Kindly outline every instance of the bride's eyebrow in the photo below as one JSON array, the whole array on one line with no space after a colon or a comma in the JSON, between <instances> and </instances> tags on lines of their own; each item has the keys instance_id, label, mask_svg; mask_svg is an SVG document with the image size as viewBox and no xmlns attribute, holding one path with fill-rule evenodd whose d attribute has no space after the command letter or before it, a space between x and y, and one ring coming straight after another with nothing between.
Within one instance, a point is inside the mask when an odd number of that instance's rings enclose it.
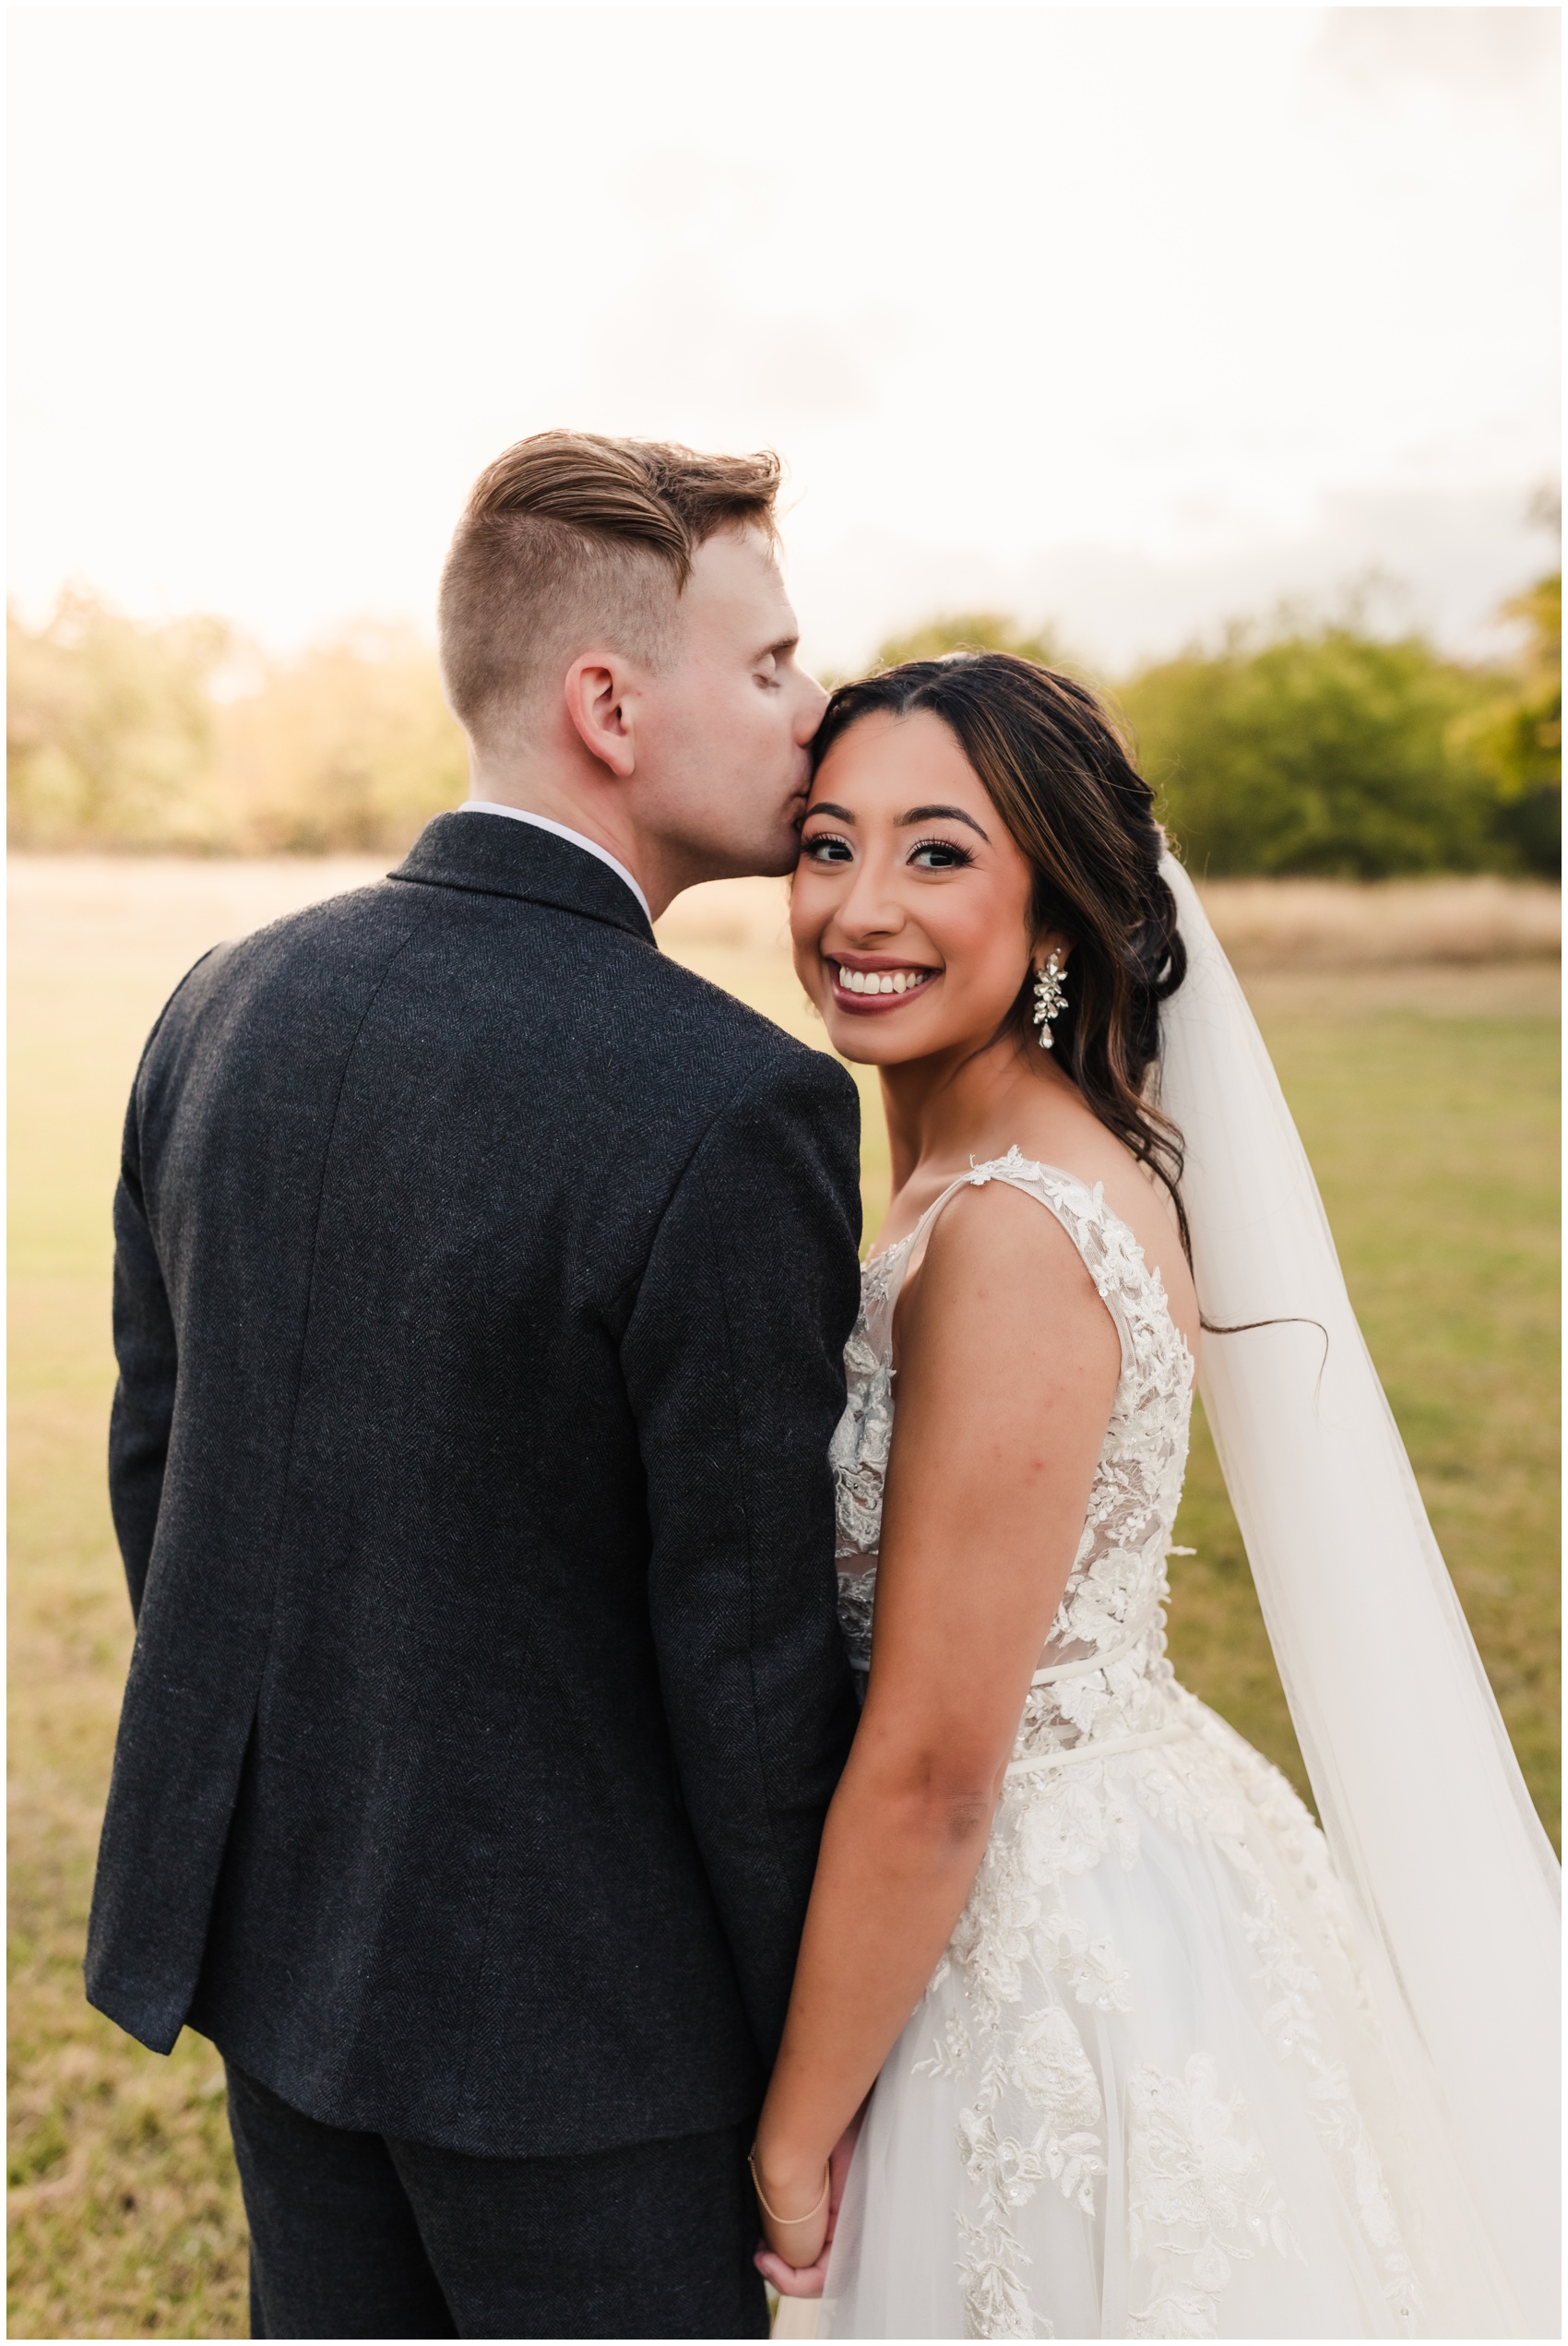
<instances>
[{"instance_id":1,"label":"bride's eyebrow","mask_svg":"<svg viewBox=\"0 0 1568 2346\"><path fill-rule=\"evenodd\" d=\"M854 826L856 818L850 811L833 803L816 802L808 808L805 819L817 815L827 816Z\"/></svg>"},{"instance_id":2,"label":"bride's eyebrow","mask_svg":"<svg viewBox=\"0 0 1568 2346\"><path fill-rule=\"evenodd\" d=\"M977 832L981 839L990 844L989 836L973 817L956 806L939 804L930 804L913 808L897 819L897 827L902 828L938 818L951 819L965 825Z\"/></svg>"}]
</instances>

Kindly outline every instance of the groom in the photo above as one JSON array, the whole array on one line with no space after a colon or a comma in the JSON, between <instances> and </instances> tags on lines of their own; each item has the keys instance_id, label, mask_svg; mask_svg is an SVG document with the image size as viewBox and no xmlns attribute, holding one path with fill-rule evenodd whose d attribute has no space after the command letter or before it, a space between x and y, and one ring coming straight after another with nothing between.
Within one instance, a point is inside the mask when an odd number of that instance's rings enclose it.
<instances>
[{"instance_id":1,"label":"groom","mask_svg":"<svg viewBox=\"0 0 1568 2346\"><path fill-rule=\"evenodd\" d=\"M117 1214L112 1500L138 1625L97 1875L86 1975L92 2003L160 2052L189 2023L221 2049L251 2235L255 2334L285 2337L765 2336L745 2150L783 2018L820 1830L855 1715L835 1618L829 1439L844 1399L840 1353L857 1305L857 1106L844 1072L659 953L650 922L694 881L790 869L822 692L795 663L796 627L773 556L777 462L552 432L510 448L479 480L443 576L440 643L447 696L470 741L473 798L433 821L391 877L213 951L184 979L148 1041L128 1113Z\"/></svg>"}]
</instances>

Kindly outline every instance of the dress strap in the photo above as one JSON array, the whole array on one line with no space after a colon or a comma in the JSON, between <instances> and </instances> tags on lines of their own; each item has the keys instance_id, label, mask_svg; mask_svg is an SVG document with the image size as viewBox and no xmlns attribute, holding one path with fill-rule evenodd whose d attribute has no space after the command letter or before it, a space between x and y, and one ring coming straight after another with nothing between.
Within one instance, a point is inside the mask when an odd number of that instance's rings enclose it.
<instances>
[{"instance_id":1,"label":"dress strap","mask_svg":"<svg viewBox=\"0 0 1568 2346\"><path fill-rule=\"evenodd\" d=\"M897 1255L902 1255L882 1296L882 1309L890 1316L897 1303L903 1285L917 1259L936 1217L959 1189L975 1184L978 1168L957 1176L921 1214L909 1233L879 1256L872 1256L873 1263Z\"/></svg>"},{"instance_id":2,"label":"dress strap","mask_svg":"<svg viewBox=\"0 0 1568 2346\"><path fill-rule=\"evenodd\" d=\"M908 1258L903 1269L905 1277L919 1254L922 1241L929 1236L930 1228L944 1207L960 1189L976 1185L976 1175L987 1169L975 1168L956 1177L921 1214L909 1235Z\"/></svg>"},{"instance_id":3,"label":"dress strap","mask_svg":"<svg viewBox=\"0 0 1568 2346\"><path fill-rule=\"evenodd\" d=\"M1102 1186L1039 1161L1026 1160L1015 1146L1005 1156L980 1168L969 1178L996 1179L1034 1198L1052 1216L1076 1251L1116 1330L1124 1375L1131 1369L1137 1352L1120 1277L1128 1256L1135 1265L1138 1282L1157 1291L1161 1316L1174 1328L1158 1276L1150 1273L1134 1235L1105 1202Z\"/></svg>"},{"instance_id":4,"label":"dress strap","mask_svg":"<svg viewBox=\"0 0 1568 2346\"><path fill-rule=\"evenodd\" d=\"M897 1244L903 1255L885 1289L884 1308L891 1315L907 1277L919 1259L936 1217L961 1189L1001 1181L1032 1197L1050 1212L1080 1256L1116 1329L1125 1373L1134 1359L1134 1340L1114 1280L1107 1277L1108 1257L1121 1251L1112 1233L1119 1233L1123 1247L1132 1251L1146 1284L1150 1278L1135 1239L1104 1202L1102 1190L1059 1168L1024 1157L1016 1145L1003 1156L974 1165L953 1180L922 1213L911 1232ZM1086 1232L1092 1229L1100 1244L1094 1252L1086 1244ZM1170 1313L1159 1290L1162 1311Z\"/></svg>"}]
</instances>

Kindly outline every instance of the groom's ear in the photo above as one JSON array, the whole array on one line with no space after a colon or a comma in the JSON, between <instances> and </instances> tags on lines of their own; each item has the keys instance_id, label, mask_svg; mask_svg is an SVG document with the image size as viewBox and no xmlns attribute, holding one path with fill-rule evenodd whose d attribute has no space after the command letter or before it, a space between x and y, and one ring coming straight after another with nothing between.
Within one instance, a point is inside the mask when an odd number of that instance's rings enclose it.
<instances>
[{"instance_id":1,"label":"groom's ear","mask_svg":"<svg viewBox=\"0 0 1568 2346\"><path fill-rule=\"evenodd\" d=\"M564 682L564 700L569 718L586 749L618 779L630 779L636 768L636 708L639 695L632 666L614 654L600 650L581 656L568 671Z\"/></svg>"}]
</instances>

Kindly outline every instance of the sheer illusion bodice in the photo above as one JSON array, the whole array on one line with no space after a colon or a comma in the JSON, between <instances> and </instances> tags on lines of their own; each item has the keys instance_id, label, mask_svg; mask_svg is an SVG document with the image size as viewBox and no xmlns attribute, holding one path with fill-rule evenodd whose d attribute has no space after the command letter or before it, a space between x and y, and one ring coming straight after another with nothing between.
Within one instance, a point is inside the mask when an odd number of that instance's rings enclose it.
<instances>
[{"instance_id":1,"label":"sheer illusion bodice","mask_svg":"<svg viewBox=\"0 0 1568 2346\"><path fill-rule=\"evenodd\" d=\"M1099 1190L1014 1150L955 1182L908 1236L864 1265L861 1311L847 1351L849 1402L834 1440L842 1622L855 1666L870 1663L882 1496L894 1424L893 1315L901 1285L935 1216L960 1187L1004 1180L1049 1209L1076 1245L1121 1339L1121 1375L1074 1565L1028 1697L984 1859L946 1952L878 2081L851 2168L818 2334L871 2337L1360 2337L1420 2333L1419 2213L1397 2190L1401 2116L1382 2062L1343 1901L1318 1828L1285 1780L1178 1683L1165 1656L1166 1566L1187 1455L1194 1366L1158 1277Z\"/></svg>"},{"instance_id":2,"label":"sheer illusion bodice","mask_svg":"<svg viewBox=\"0 0 1568 2346\"><path fill-rule=\"evenodd\" d=\"M854 1667L868 1670L882 1500L893 1422L892 1325L903 1281L936 1217L959 1188L1002 1180L1037 1198L1061 1222L1079 1252L1118 1330L1122 1372L1077 1552L1026 1708L1015 1763L1044 1763L1081 1744L1158 1733L1166 1723L1163 1609L1168 1594L1165 1561L1182 1486L1190 1419L1194 1361L1170 1314L1159 1273L1147 1268L1136 1239L1093 1188L1065 1172L1025 1160L1015 1148L1006 1157L975 1168L944 1190L908 1235L863 1266L861 1310L846 1352L848 1402L832 1447L837 1494L840 1618Z\"/></svg>"}]
</instances>

